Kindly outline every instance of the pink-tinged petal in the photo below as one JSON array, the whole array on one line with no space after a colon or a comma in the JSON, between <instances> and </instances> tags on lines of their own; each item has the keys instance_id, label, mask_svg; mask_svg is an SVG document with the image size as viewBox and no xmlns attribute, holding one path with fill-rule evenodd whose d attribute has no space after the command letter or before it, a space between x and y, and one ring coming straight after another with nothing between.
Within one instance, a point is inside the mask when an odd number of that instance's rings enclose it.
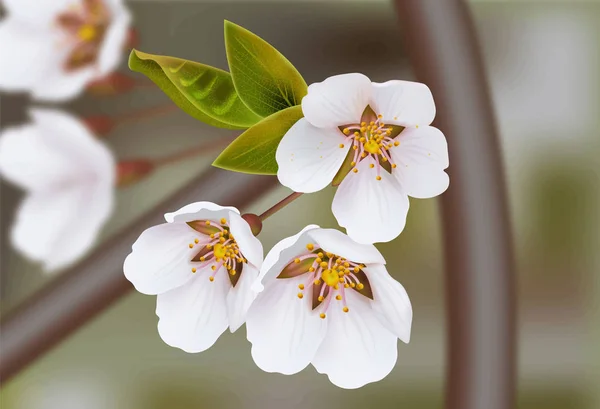
<instances>
[{"instance_id":1,"label":"pink-tinged petal","mask_svg":"<svg viewBox=\"0 0 600 409\"><path fill-rule=\"evenodd\" d=\"M83 255L93 244L100 230L111 212L113 204L113 196L112 187L92 186L78 186L60 190L32 193L21 204L17 213L11 233L12 245L31 260L42 262L46 271L53 271L69 265Z\"/></svg>"},{"instance_id":2,"label":"pink-tinged petal","mask_svg":"<svg viewBox=\"0 0 600 409\"><path fill-rule=\"evenodd\" d=\"M407 129L400 133L397 139L401 145L391 148L391 156L397 167L392 173L409 196L419 198L428 198L436 196L444 192L449 187L449 176L443 171L449 165L447 142L441 131L436 128L428 126L415 129Z\"/></svg>"},{"instance_id":3,"label":"pink-tinged petal","mask_svg":"<svg viewBox=\"0 0 600 409\"><path fill-rule=\"evenodd\" d=\"M277 243L269 252L266 256L262 265L259 276L252 288L258 292L262 291L266 285L275 280L286 264L287 264L297 255L306 251L306 245L312 242L312 238L305 233L320 227L316 225L308 225L301 231L295 235L284 239Z\"/></svg>"},{"instance_id":4,"label":"pink-tinged petal","mask_svg":"<svg viewBox=\"0 0 600 409\"><path fill-rule=\"evenodd\" d=\"M22 188L34 191L40 191L56 189L77 174L78 168L53 142L50 138L45 137L43 130L31 124L9 128L3 132L0 138L0 173L5 179Z\"/></svg>"},{"instance_id":5,"label":"pink-tinged petal","mask_svg":"<svg viewBox=\"0 0 600 409\"><path fill-rule=\"evenodd\" d=\"M43 30L26 26L21 22L13 17L8 17L0 22L0 90L11 92L28 91L39 82L43 80L46 69L47 62L52 60L52 43L47 33Z\"/></svg>"},{"instance_id":6,"label":"pink-tinged petal","mask_svg":"<svg viewBox=\"0 0 600 409\"><path fill-rule=\"evenodd\" d=\"M379 251L371 244L361 244L354 241L348 236L337 230L333 229L314 229L307 234L314 239L318 246L326 251L345 258L354 262L369 264L374 263L385 264L385 260Z\"/></svg>"},{"instance_id":7,"label":"pink-tinged petal","mask_svg":"<svg viewBox=\"0 0 600 409\"><path fill-rule=\"evenodd\" d=\"M256 364L264 371L286 374L293 374L302 370L311 362L325 335L327 327L327 321L319 318L318 314L313 311L310 304L310 297L298 298L298 285L304 281L304 276L293 279L278 279L268 284L265 290L260 294L249 310L246 323L248 340L252 343L252 356Z\"/></svg>"},{"instance_id":8,"label":"pink-tinged petal","mask_svg":"<svg viewBox=\"0 0 600 409\"><path fill-rule=\"evenodd\" d=\"M410 300L406 291L400 283L390 276L384 265L369 265L364 271L368 278L374 297L371 304L372 308L378 315L382 324L404 342L408 343L410 339L412 319L413 314Z\"/></svg>"},{"instance_id":9,"label":"pink-tinged petal","mask_svg":"<svg viewBox=\"0 0 600 409\"><path fill-rule=\"evenodd\" d=\"M156 313L159 318L158 329L160 335L165 343L189 353L201 352L211 347L223 332L227 329L228 321L226 296L231 286L226 270L222 268L216 274L213 282L209 281L209 277L213 272L209 269L197 272L194 279L183 285L166 293L158 295Z\"/></svg>"},{"instance_id":10,"label":"pink-tinged petal","mask_svg":"<svg viewBox=\"0 0 600 409\"><path fill-rule=\"evenodd\" d=\"M248 310L258 294L252 287L258 277L258 269L249 264L246 264L243 269L242 273L235 287L231 288L227 296L227 306L229 321L229 328L232 333L236 331L246 321L246 317Z\"/></svg>"},{"instance_id":11,"label":"pink-tinged petal","mask_svg":"<svg viewBox=\"0 0 600 409\"><path fill-rule=\"evenodd\" d=\"M86 182L86 184L108 184L113 185L115 180L115 161L111 152L103 143L93 136L89 130L82 122L72 115L60 111L49 109L30 109L30 115L46 142L46 145L60 151L75 169L70 178Z\"/></svg>"},{"instance_id":12,"label":"pink-tinged petal","mask_svg":"<svg viewBox=\"0 0 600 409\"><path fill-rule=\"evenodd\" d=\"M146 294L161 294L183 285L195 276L192 272L192 267L196 264L191 261L201 248L200 245L193 245L195 239L199 237L198 233L184 223L167 223L155 226L144 231L132 246L133 251L127 257L124 264L124 272L126 277L135 287L140 292ZM194 248L189 248L191 243Z\"/></svg>"},{"instance_id":13,"label":"pink-tinged petal","mask_svg":"<svg viewBox=\"0 0 600 409\"><path fill-rule=\"evenodd\" d=\"M332 205L332 211L340 226L346 228L348 236L354 241L367 244L391 241L401 233L405 225L409 204L408 197L393 176L382 168L380 172L381 180L376 180L377 173L376 168L369 168L370 164L376 162L371 158L366 158L357 165L358 173L350 172L341 183L335 195Z\"/></svg>"},{"instance_id":14,"label":"pink-tinged petal","mask_svg":"<svg viewBox=\"0 0 600 409\"><path fill-rule=\"evenodd\" d=\"M382 114L384 123L395 124L405 126L425 126L431 124L436 114L436 110L432 94L429 88L424 84L415 82L396 80L392 80L384 83L373 83L372 107L377 114Z\"/></svg>"},{"instance_id":15,"label":"pink-tinged petal","mask_svg":"<svg viewBox=\"0 0 600 409\"><path fill-rule=\"evenodd\" d=\"M397 338L381 324L375 313L371 310L368 299L351 291L347 293L347 304L350 309L348 313L344 313L339 303L334 300L328 309L326 321L328 322L327 334L315 356L312 363L318 372L327 375L332 383L341 388L354 389L382 379L390 373L394 367L397 359Z\"/></svg>"},{"instance_id":16,"label":"pink-tinged petal","mask_svg":"<svg viewBox=\"0 0 600 409\"><path fill-rule=\"evenodd\" d=\"M240 213L235 207L226 207L215 204L211 202L196 202L187 205L174 212L164 214L165 220L170 223L175 221L178 222L187 222L197 220L204 220L208 219L218 221L222 218L226 218L228 221L229 212Z\"/></svg>"},{"instance_id":17,"label":"pink-tinged petal","mask_svg":"<svg viewBox=\"0 0 600 409\"><path fill-rule=\"evenodd\" d=\"M342 132L335 128L322 129L312 126L306 119L302 118L293 125L284 136L279 145L276 152L276 159L279 168L277 174L279 181L285 186L297 192L309 193L318 191L329 185L340 168L346 156L350 146Z\"/></svg>"},{"instance_id":18,"label":"pink-tinged petal","mask_svg":"<svg viewBox=\"0 0 600 409\"><path fill-rule=\"evenodd\" d=\"M322 82L311 84L308 88L308 94L302 99L302 110L307 121L315 127L324 128L334 128L344 125L359 123L361 116L372 96L372 87L370 79L363 74L355 73L331 76Z\"/></svg>"},{"instance_id":19,"label":"pink-tinged petal","mask_svg":"<svg viewBox=\"0 0 600 409\"><path fill-rule=\"evenodd\" d=\"M79 1L67 0L2 0L2 4L6 10L9 16L17 19L23 23L30 26L35 27L51 28L55 22L58 15L66 11L75 4L79 4Z\"/></svg>"},{"instance_id":20,"label":"pink-tinged petal","mask_svg":"<svg viewBox=\"0 0 600 409\"><path fill-rule=\"evenodd\" d=\"M74 71L68 71L64 69L64 60L55 59L48 63L44 79L33 86L31 90L32 97L39 100L53 102L63 102L75 98L81 94L89 82L90 82L98 76L98 72L95 67L81 68Z\"/></svg>"},{"instance_id":21,"label":"pink-tinged petal","mask_svg":"<svg viewBox=\"0 0 600 409\"><path fill-rule=\"evenodd\" d=\"M110 10L112 18L111 23L105 35L98 57L98 65L99 75L103 76L108 74L115 70L122 59L123 55L123 48L126 41L131 20L131 15L121 2L109 2Z\"/></svg>"},{"instance_id":22,"label":"pink-tinged petal","mask_svg":"<svg viewBox=\"0 0 600 409\"><path fill-rule=\"evenodd\" d=\"M263 260L263 248L261 242L252 234L249 224L236 212L230 212L228 217L230 229L232 235L237 243L240 250L243 255L257 270L261 267Z\"/></svg>"}]
</instances>

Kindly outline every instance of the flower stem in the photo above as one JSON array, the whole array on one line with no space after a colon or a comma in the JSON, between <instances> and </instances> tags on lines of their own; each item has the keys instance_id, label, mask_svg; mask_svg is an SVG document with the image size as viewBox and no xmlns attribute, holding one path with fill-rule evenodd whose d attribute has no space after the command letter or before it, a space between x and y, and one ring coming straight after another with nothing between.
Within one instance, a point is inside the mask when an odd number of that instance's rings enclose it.
<instances>
[{"instance_id":1,"label":"flower stem","mask_svg":"<svg viewBox=\"0 0 600 409\"><path fill-rule=\"evenodd\" d=\"M192 148L186 149L179 152L152 160L153 164L157 167L175 163L210 152L228 145L233 141L233 138L223 138L225 139L212 140Z\"/></svg>"},{"instance_id":2,"label":"flower stem","mask_svg":"<svg viewBox=\"0 0 600 409\"><path fill-rule=\"evenodd\" d=\"M119 124L137 122L144 119L151 118L156 117L154 116L170 113L179 109L176 104L166 104L168 105L159 106L119 115L112 118L114 124Z\"/></svg>"},{"instance_id":3,"label":"flower stem","mask_svg":"<svg viewBox=\"0 0 600 409\"><path fill-rule=\"evenodd\" d=\"M260 215L258 217L262 222L292 202L304 193L294 192L285 198L268 209Z\"/></svg>"}]
</instances>

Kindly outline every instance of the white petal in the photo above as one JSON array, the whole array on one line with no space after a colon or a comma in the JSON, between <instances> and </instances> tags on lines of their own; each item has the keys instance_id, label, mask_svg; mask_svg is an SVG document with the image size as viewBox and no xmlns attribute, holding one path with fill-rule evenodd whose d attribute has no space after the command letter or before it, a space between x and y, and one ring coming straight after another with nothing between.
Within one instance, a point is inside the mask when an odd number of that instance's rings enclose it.
<instances>
[{"instance_id":1,"label":"white petal","mask_svg":"<svg viewBox=\"0 0 600 409\"><path fill-rule=\"evenodd\" d=\"M235 332L246 320L247 312L258 293L251 288L258 276L258 269L249 264L246 264L243 269L242 273L235 287L231 288L227 296L227 307L230 331Z\"/></svg>"},{"instance_id":2,"label":"white petal","mask_svg":"<svg viewBox=\"0 0 600 409\"><path fill-rule=\"evenodd\" d=\"M111 152L103 143L93 136L87 127L74 116L57 110L47 109L31 109L30 114L43 137L47 140L47 145L59 150L65 156L75 169L71 177L77 180L84 181L88 184L93 183L104 183L113 184L115 179L115 161Z\"/></svg>"},{"instance_id":3,"label":"white petal","mask_svg":"<svg viewBox=\"0 0 600 409\"><path fill-rule=\"evenodd\" d=\"M265 258L261 268L259 276L252 288L257 292L263 291L265 285L274 280L288 262L295 256L299 254L304 250L306 245L312 241L311 237L305 234L309 230L320 228L316 225L308 225L301 231L295 235L284 239L277 243L269 252Z\"/></svg>"},{"instance_id":4,"label":"white petal","mask_svg":"<svg viewBox=\"0 0 600 409\"><path fill-rule=\"evenodd\" d=\"M55 189L64 184L64 181L71 180L78 170L75 162L70 161L56 144L50 138L46 138L42 130L34 125L24 125L22 126L9 128L0 135L0 174L9 181L25 189L38 191Z\"/></svg>"},{"instance_id":5,"label":"white petal","mask_svg":"<svg viewBox=\"0 0 600 409\"><path fill-rule=\"evenodd\" d=\"M261 267L263 259L263 248L261 242L252 233L249 224L236 212L229 212L228 220L232 235L237 243L242 254L257 270Z\"/></svg>"},{"instance_id":6,"label":"white petal","mask_svg":"<svg viewBox=\"0 0 600 409\"><path fill-rule=\"evenodd\" d=\"M293 125L284 136L279 145L276 152L276 160L279 166L277 174L279 181L285 186L297 192L309 193L321 190L329 184L339 170L350 148L350 143L346 142L343 133L336 128L323 129L312 126L306 119L302 118ZM340 145L345 146L340 149Z\"/></svg>"},{"instance_id":7,"label":"white petal","mask_svg":"<svg viewBox=\"0 0 600 409\"><path fill-rule=\"evenodd\" d=\"M407 81L394 80L383 83L373 83L372 107L377 114L382 114L384 123L396 124L406 126L411 126L420 125L425 126L431 124L435 116L436 110L432 94L430 90L425 84Z\"/></svg>"},{"instance_id":8,"label":"white petal","mask_svg":"<svg viewBox=\"0 0 600 409\"><path fill-rule=\"evenodd\" d=\"M436 196L444 192L449 187L449 177L443 170L448 167L448 152L447 143L443 134L436 128L428 126L416 129L407 129L400 133L397 139L401 144L391 149L392 160L397 164L397 168L393 170L393 174L409 196L420 198L428 198Z\"/></svg>"},{"instance_id":9,"label":"white petal","mask_svg":"<svg viewBox=\"0 0 600 409\"><path fill-rule=\"evenodd\" d=\"M45 77L43 81L39 81L31 90L32 96L39 100L54 102L63 102L74 98L81 94L89 82L90 82L98 76L98 70L94 67L82 68L71 72L64 70L64 60L53 59L46 67Z\"/></svg>"},{"instance_id":10,"label":"white petal","mask_svg":"<svg viewBox=\"0 0 600 409\"><path fill-rule=\"evenodd\" d=\"M51 49L51 43L47 33L43 30L26 26L21 22L11 16L0 22L0 89L7 91L26 91L42 80L46 71L47 62L52 60Z\"/></svg>"},{"instance_id":11,"label":"white petal","mask_svg":"<svg viewBox=\"0 0 600 409\"><path fill-rule=\"evenodd\" d=\"M184 223L175 222L154 226L144 231L132 246L132 251L125 260L124 267L125 276L135 287L140 292L146 294L160 294L181 286L190 280L194 275L191 270L194 265L191 261L201 248L199 246L189 247L200 234Z\"/></svg>"},{"instance_id":12,"label":"white petal","mask_svg":"<svg viewBox=\"0 0 600 409\"><path fill-rule=\"evenodd\" d=\"M219 272L215 274L215 280L211 283L208 278L211 270L198 272L193 280L180 287L163 294L158 294L156 313L159 317L158 330L160 335L164 342L173 347L179 348L189 353L195 353L203 351L212 346L228 326L228 322L226 296L231 286L226 270L222 268Z\"/></svg>"},{"instance_id":13,"label":"white petal","mask_svg":"<svg viewBox=\"0 0 600 409\"><path fill-rule=\"evenodd\" d=\"M99 231L110 214L113 203L112 186L83 186L30 194L19 207L11 234L11 239L14 246L31 260L43 262L46 270L54 270L70 264L86 252L93 244Z\"/></svg>"},{"instance_id":14,"label":"white petal","mask_svg":"<svg viewBox=\"0 0 600 409\"><path fill-rule=\"evenodd\" d=\"M240 213L235 207L226 207L220 206L211 202L196 202L187 205L174 212L165 214L165 220L168 222L178 221L179 222L185 222L208 218L212 220L219 220L224 217L227 218L230 212Z\"/></svg>"},{"instance_id":15,"label":"white petal","mask_svg":"<svg viewBox=\"0 0 600 409\"><path fill-rule=\"evenodd\" d=\"M308 94L302 99L302 109L306 120L314 126L321 128L335 128L339 126L359 123L362 115L372 96L372 86L369 78L362 74L356 73L331 76L322 82L311 84L308 88Z\"/></svg>"},{"instance_id":16,"label":"white petal","mask_svg":"<svg viewBox=\"0 0 600 409\"><path fill-rule=\"evenodd\" d=\"M360 244L355 242L351 238L339 231L334 229L314 229L308 233L318 244L322 248L326 251L343 257L349 260L359 263L376 263L385 264L385 260L379 251L371 244Z\"/></svg>"},{"instance_id":17,"label":"white petal","mask_svg":"<svg viewBox=\"0 0 600 409\"><path fill-rule=\"evenodd\" d=\"M397 237L403 231L409 206L408 198L393 176L382 168L380 174L382 180L376 180L376 168L369 168L369 164L375 161L369 157L357 164L358 173L350 172L339 186L332 204L332 211L340 226L345 227L350 238L359 243L387 242Z\"/></svg>"},{"instance_id":18,"label":"white petal","mask_svg":"<svg viewBox=\"0 0 600 409\"><path fill-rule=\"evenodd\" d=\"M128 31L131 20L131 15L121 2L108 2L112 16L112 20L103 40L103 43L98 56L98 65L99 75L106 75L116 69L121 60L124 53L123 48L128 35Z\"/></svg>"},{"instance_id":19,"label":"white petal","mask_svg":"<svg viewBox=\"0 0 600 409\"><path fill-rule=\"evenodd\" d=\"M74 0L3 0L2 3L9 15L33 26L38 26L51 27L60 13L68 11L69 7L73 5Z\"/></svg>"},{"instance_id":20,"label":"white petal","mask_svg":"<svg viewBox=\"0 0 600 409\"><path fill-rule=\"evenodd\" d=\"M271 282L259 296L249 310L246 323L248 340L252 343L252 356L256 364L264 371L291 374L299 372L307 366L313 358L326 332L327 322L319 318L318 314L312 311L310 297L297 298L298 285L305 281L305 277L298 277L294 279L279 279Z\"/></svg>"},{"instance_id":21,"label":"white petal","mask_svg":"<svg viewBox=\"0 0 600 409\"><path fill-rule=\"evenodd\" d=\"M314 366L319 373L327 374L331 382L340 388L351 389L358 388L368 383L379 381L389 374L395 365L397 358L397 338L383 326L369 306L368 299L350 290L347 294L347 302L350 309L349 313L344 313L341 307L333 301L329 308L325 321L328 321L327 334L312 362Z\"/></svg>"},{"instance_id":22,"label":"white petal","mask_svg":"<svg viewBox=\"0 0 600 409\"><path fill-rule=\"evenodd\" d=\"M69 215L70 220L65 229L61 231L45 261L45 268L50 271L70 265L86 253L96 241L98 235L111 214L114 206L114 187L111 185L83 187L78 195L78 201L74 204L75 208ZM43 226L38 225L38 229Z\"/></svg>"},{"instance_id":23,"label":"white petal","mask_svg":"<svg viewBox=\"0 0 600 409\"><path fill-rule=\"evenodd\" d=\"M373 292L374 299L371 305L374 311L379 314L382 324L404 342L408 343L410 339L412 319L413 314L410 300L404 288L400 283L390 276L385 267L381 265L369 265L364 271L367 276Z\"/></svg>"}]
</instances>

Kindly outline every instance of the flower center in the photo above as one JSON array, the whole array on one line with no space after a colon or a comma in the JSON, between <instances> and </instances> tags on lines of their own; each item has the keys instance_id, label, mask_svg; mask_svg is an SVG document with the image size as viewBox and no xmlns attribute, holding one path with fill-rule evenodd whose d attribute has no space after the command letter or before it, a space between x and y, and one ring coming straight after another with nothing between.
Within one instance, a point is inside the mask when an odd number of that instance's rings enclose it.
<instances>
[{"instance_id":1,"label":"flower center","mask_svg":"<svg viewBox=\"0 0 600 409\"><path fill-rule=\"evenodd\" d=\"M358 172L356 165L366 158L370 157L374 159L375 163L369 166L372 168L376 167L377 174L376 179L381 181L381 167L390 173L398 166L392 161L390 151L394 147L400 146L400 142L395 140L396 136L404 129L402 126L385 124L383 120L383 115L375 113L368 105L364 111L360 123L352 124L340 127L340 129L346 137L346 142L351 143L354 153L350 152L347 158L351 162L350 164L354 173ZM340 148L344 148L346 144L340 144Z\"/></svg>"},{"instance_id":2,"label":"flower center","mask_svg":"<svg viewBox=\"0 0 600 409\"><path fill-rule=\"evenodd\" d=\"M309 243L306 247L308 252L295 258L284 267L277 278L282 279L294 278L302 275L306 275L306 281L298 285L299 291L296 297L303 299L306 291L312 296L312 310L324 304L319 315L322 319L326 319L326 313L333 299L342 303L342 310L348 313L350 309L347 304L346 297L346 291L354 291L373 300L373 294L367 277L363 270L365 266L359 263L353 262L332 253L326 252L321 249L315 249L315 245Z\"/></svg>"},{"instance_id":3,"label":"flower center","mask_svg":"<svg viewBox=\"0 0 600 409\"><path fill-rule=\"evenodd\" d=\"M236 285L243 270L243 266L247 261L239 249L238 245L230 231L230 228L225 217L218 222L207 220L198 220L186 223L200 235L193 242L188 245L191 250L198 245L201 249L192 259L192 263L199 263L191 269L192 273L209 266L213 273L209 276L209 280L213 282L217 274L224 268L228 273L232 286Z\"/></svg>"},{"instance_id":4,"label":"flower center","mask_svg":"<svg viewBox=\"0 0 600 409\"><path fill-rule=\"evenodd\" d=\"M61 14L57 18L57 24L67 36L67 41L73 47L65 62L64 70L68 71L73 71L93 64L97 59L103 41L111 19L110 13L102 0L85 0L78 5Z\"/></svg>"}]
</instances>

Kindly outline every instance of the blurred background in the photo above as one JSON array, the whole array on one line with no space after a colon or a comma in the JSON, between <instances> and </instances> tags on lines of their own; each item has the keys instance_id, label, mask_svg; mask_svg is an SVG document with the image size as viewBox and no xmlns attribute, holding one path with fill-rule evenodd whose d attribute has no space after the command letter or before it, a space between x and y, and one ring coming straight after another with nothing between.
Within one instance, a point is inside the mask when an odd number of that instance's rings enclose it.
<instances>
[{"instance_id":1,"label":"blurred background","mask_svg":"<svg viewBox=\"0 0 600 409\"><path fill-rule=\"evenodd\" d=\"M600 409L600 131L600 2L516 1L470 1L488 76L501 138L516 247L518 280L518 407L522 409ZM391 274L405 286L413 304L414 316L411 344L399 344L399 360L392 374L380 382L350 392L336 388L310 367L294 377L264 373L253 364L243 328L233 335L226 332L210 350L194 356L169 347L157 335L154 297L131 293L8 382L0 392L2 409L130 408L135 409L239 408L442 408L444 376L445 308L440 222L436 200L412 200L406 230L395 242L377 246L386 257ZM309 84L336 73L361 71L375 81L415 78L402 45L402 36L391 1L310 1L228 2L138 0L128 2L143 51L186 58L227 69L221 31L224 18L240 24L269 41L297 67ZM118 159L160 156L192 148L211 140L234 137L237 132L212 129L178 110L122 124L103 139ZM208 167L218 152L214 151L162 168L135 185L118 190L116 207L97 244L104 242ZM2 181L0 187L1 254L0 297L2 316L60 275L46 273L13 250L7 237L23 193L19 189ZM303 197L267 221L260 237L266 249L312 222L325 227L337 227L330 210L333 188ZM125 94L102 97L84 95L62 107L82 117L99 114L118 115L170 103L158 88L143 86ZM31 101L20 95L2 95L0 123L4 127L25 122ZM259 213L289 193L286 188L277 188L245 210ZM120 71L128 74L125 56Z\"/></svg>"}]
</instances>

